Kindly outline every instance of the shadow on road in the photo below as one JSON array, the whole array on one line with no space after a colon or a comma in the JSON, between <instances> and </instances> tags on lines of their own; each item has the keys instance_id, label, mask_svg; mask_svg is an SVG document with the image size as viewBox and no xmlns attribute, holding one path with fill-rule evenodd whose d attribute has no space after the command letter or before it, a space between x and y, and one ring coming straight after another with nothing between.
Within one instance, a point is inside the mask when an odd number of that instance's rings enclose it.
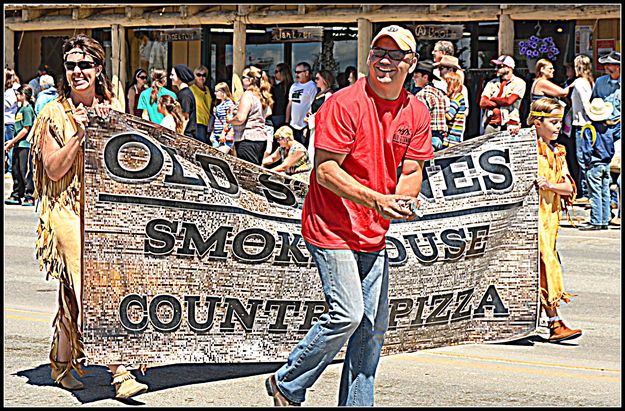
<instances>
[{"instance_id":1,"label":"shadow on road","mask_svg":"<svg viewBox=\"0 0 625 411\"><path fill-rule=\"evenodd\" d=\"M509 345L532 346L536 343L545 343L556 344L564 346L578 346L577 342L571 342L574 340L568 340L557 342L551 342L547 339L539 335L531 335L517 340L505 342L497 343L494 344Z\"/></svg>"},{"instance_id":2,"label":"shadow on road","mask_svg":"<svg viewBox=\"0 0 625 411\"><path fill-rule=\"evenodd\" d=\"M283 363L270 363L215 364L180 364L150 367L144 377L139 371L133 372L140 382L146 383L149 387L149 393L165 389L194 384L231 379L270 373L276 371ZM106 366L91 366L82 368L87 371L81 379L85 386L84 390L70 391L82 404L113 398L115 394L115 389L111 384L112 380L111 375ZM17 372L13 375L27 378L27 384L38 386L57 386L51 378L49 364L43 364L36 368ZM138 399L119 400L125 404L132 405L143 405L139 395Z\"/></svg>"}]
</instances>

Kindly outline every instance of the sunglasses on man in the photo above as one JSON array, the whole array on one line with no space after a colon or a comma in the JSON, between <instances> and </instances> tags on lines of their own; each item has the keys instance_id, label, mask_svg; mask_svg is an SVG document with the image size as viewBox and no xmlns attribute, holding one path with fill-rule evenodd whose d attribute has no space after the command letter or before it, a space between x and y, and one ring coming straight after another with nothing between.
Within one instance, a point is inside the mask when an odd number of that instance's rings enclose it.
<instances>
[{"instance_id":1,"label":"sunglasses on man","mask_svg":"<svg viewBox=\"0 0 625 411\"><path fill-rule=\"evenodd\" d=\"M302 71L295 70L294 72L297 74L304 73L304 72L308 72L310 70L300 70Z\"/></svg>"},{"instance_id":2,"label":"sunglasses on man","mask_svg":"<svg viewBox=\"0 0 625 411\"><path fill-rule=\"evenodd\" d=\"M92 61L82 61L78 62L68 61L64 61L64 66L67 71L71 71L75 70L76 65L77 66L82 70L80 71L94 68L96 65L96 63Z\"/></svg>"},{"instance_id":3,"label":"sunglasses on man","mask_svg":"<svg viewBox=\"0 0 625 411\"><path fill-rule=\"evenodd\" d=\"M408 50L409 51L401 50L390 50L378 47L371 47L372 57L383 59L386 55L392 60L397 61L401 61L405 59L406 55L413 53L412 51ZM414 53L417 58L419 57L418 53Z\"/></svg>"}]
</instances>

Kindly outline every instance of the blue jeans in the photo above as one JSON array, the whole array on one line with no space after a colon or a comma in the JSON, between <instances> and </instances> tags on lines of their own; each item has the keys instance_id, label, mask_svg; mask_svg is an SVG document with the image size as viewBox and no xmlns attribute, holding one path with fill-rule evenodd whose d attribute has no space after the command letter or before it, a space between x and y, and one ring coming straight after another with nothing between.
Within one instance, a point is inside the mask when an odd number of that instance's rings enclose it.
<instances>
[{"instance_id":1,"label":"blue jeans","mask_svg":"<svg viewBox=\"0 0 625 411\"><path fill-rule=\"evenodd\" d=\"M589 191L589 198L591 206L591 211L590 224L595 225L608 225L611 218L610 197L610 192L609 188L610 182L610 172L608 164L599 164L589 165L587 172L587 179Z\"/></svg>"},{"instance_id":2,"label":"blue jeans","mask_svg":"<svg viewBox=\"0 0 625 411\"><path fill-rule=\"evenodd\" d=\"M197 123L196 135L197 139L202 142L205 143L209 144L207 132L207 127L208 126Z\"/></svg>"},{"instance_id":3,"label":"blue jeans","mask_svg":"<svg viewBox=\"0 0 625 411\"><path fill-rule=\"evenodd\" d=\"M362 252L347 250L322 249L305 242L316 264L321 278L325 298L329 308L311 328L290 354L285 365L276 372L276 382L281 393L291 401L300 403L304 401L306 390L311 387L341 349L346 342L348 342L339 391L339 406L372 406L374 402L374 378L389 320L388 297L388 258L386 249L375 252Z\"/></svg>"},{"instance_id":4,"label":"blue jeans","mask_svg":"<svg viewBox=\"0 0 625 411\"><path fill-rule=\"evenodd\" d=\"M579 174L580 187L577 187L578 190L577 195L578 198L586 197L588 192L587 182L586 175L587 172L583 158L581 139L582 136L581 133L582 126L573 126L576 142L576 156L578 161L579 167Z\"/></svg>"},{"instance_id":5,"label":"blue jeans","mask_svg":"<svg viewBox=\"0 0 625 411\"><path fill-rule=\"evenodd\" d=\"M15 136L15 131L14 124L5 124L4 142L6 143L8 141L14 138ZM5 170L6 173L12 173L12 149L7 152L5 152L5 154L8 158L8 166L9 164L8 170Z\"/></svg>"}]
</instances>

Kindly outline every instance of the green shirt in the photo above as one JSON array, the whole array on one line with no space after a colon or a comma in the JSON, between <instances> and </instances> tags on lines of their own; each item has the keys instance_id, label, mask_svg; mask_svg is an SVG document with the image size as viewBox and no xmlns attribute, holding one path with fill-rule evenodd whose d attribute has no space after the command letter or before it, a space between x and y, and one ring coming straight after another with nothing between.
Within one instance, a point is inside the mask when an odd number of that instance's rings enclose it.
<instances>
[{"instance_id":1,"label":"green shirt","mask_svg":"<svg viewBox=\"0 0 625 411\"><path fill-rule=\"evenodd\" d=\"M166 94L172 96L177 101L177 97L175 93L164 87L160 88L157 94L157 98L154 104L150 104L150 96L152 92L152 88L150 87L142 92L139 97L137 109L148 109L149 118L153 123L160 124L164 117L165 116L157 111L158 100L162 95Z\"/></svg>"},{"instance_id":2,"label":"green shirt","mask_svg":"<svg viewBox=\"0 0 625 411\"><path fill-rule=\"evenodd\" d=\"M15 136L25 127L32 127L35 117L35 113L31 105L27 105L20 108L16 114L15 119ZM25 135L14 147L26 148L30 148L30 144L27 140Z\"/></svg>"}]
</instances>

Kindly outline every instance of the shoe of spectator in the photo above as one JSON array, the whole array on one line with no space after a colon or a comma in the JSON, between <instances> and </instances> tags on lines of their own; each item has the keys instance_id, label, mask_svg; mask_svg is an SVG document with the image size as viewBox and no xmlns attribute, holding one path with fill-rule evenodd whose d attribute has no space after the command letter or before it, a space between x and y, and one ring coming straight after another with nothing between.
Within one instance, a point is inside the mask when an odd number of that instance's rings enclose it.
<instances>
[{"instance_id":1,"label":"shoe of spectator","mask_svg":"<svg viewBox=\"0 0 625 411\"><path fill-rule=\"evenodd\" d=\"M616 184L611 184L609 188L611 192L612 191L618 191L618 185Z\"/></svg>"},{"instance_id":2,"label":"shoe of spectator","mask_svg":"<svg viewBox=\"0 0 625 411\"><path fill-rule=\"evenodd\" d=\"M575 200L575 204L589 204L589 199L585 197L580 197Z\"/></svg>"},{"instance_id":3,"label":"shoe of spectator","mask_svg":"<svg viewBox=\"0 0 625 411\"><path fill-rule=\"evenodd\" d=\"M611 201L610 204L611 205L611 209L617 209L618 207L618 206L615 202Z\"/></svg>"},{"instance_id":4,"label":"shoe of spectator","mask_svg":"<svg viewBox=\"0 0 625 411\"><path fill-rule=\"evenodd\" d=\"M25 199L23 203L22 202L22 206L34 206L34 199Z\"/></svg>"},{"instance_id":5,"label":"shoe of spectator","mask_svg":"<svg viewBox=\"0 0 625 411\"><path fill-rule=\"evenodd\" d=\"M588 224L588 225L580 227L579 226L579 230L585 231L592 230L602 230L603 225L596 225Z\"/></svg>"},{"instance_id":6,"label":"shoe of spectator","mask_svg":"<svg viewBox=\"0 0 625 411\"><path fill-rule=\"evenodd\" d=\"M5 200L5 204L10 205L19 205L21 204L21 200L19 198L10 197L6 199Z\"/></svg>"},{"instance_id":7,"label":"shoe of spectator","mask_svg":"<svg viewBox=\"0 0 625 411\"><path fill-rule=\"evenodd\" d=\"M620 226L621 224L621 218L619 217L614 217L610 222L609 224L612 225Z\"/></svg>"}]
</instances>

